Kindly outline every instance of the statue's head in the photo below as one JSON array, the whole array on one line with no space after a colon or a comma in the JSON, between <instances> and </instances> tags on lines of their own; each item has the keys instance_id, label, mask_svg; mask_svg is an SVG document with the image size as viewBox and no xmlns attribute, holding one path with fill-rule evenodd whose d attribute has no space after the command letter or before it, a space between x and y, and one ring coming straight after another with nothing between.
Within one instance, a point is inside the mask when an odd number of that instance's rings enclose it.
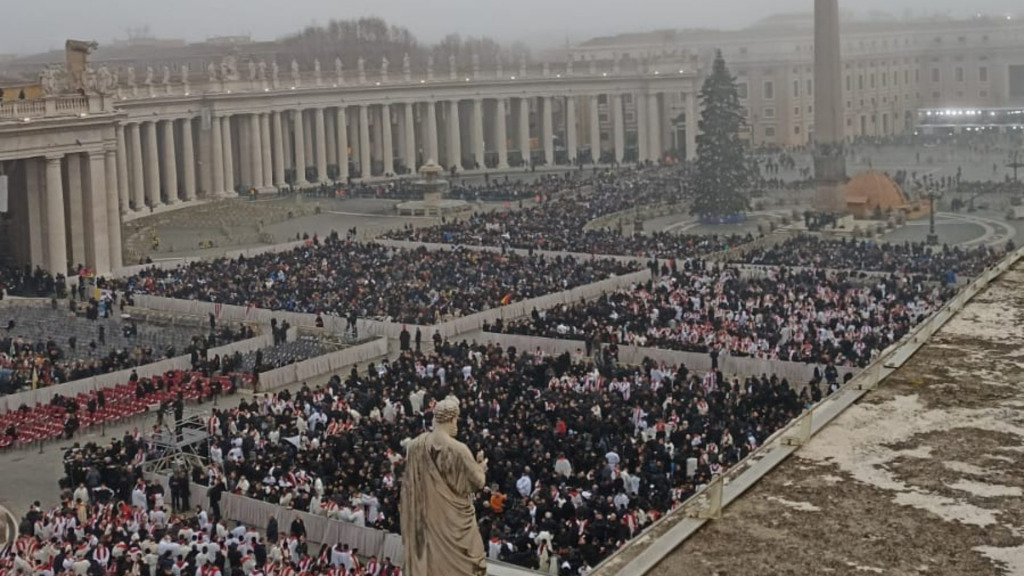
<instances>
[{"instance_id":1,"label":"statue's head","mask_svg":"<svg viewBox=\"0 0 1024 576\"><path fill-rule=\"evenodd\" d=\"M458 418L460 413L460 406L459 401L454 395L449 396L437 403L434 408L434 426L435 430L442 430L449 434L451 437L455 437L457 433Z\"/></svg>"}]
</instances>

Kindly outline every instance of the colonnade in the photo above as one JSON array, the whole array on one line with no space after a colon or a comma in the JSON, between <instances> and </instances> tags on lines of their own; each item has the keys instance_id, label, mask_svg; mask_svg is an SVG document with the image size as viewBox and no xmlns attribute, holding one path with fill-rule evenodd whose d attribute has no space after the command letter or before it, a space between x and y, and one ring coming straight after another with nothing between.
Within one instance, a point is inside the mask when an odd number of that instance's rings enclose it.
<instances>
[{"instance_id":1,"label":"colonnade","mask_svg":"<svg viewBox=\"0 0 1024 576\"><path fill-rule=\"evenodd\" d=\"M672 123L664 93L652 91L608 94L438 98L433 100L274 107L271 103L257 102L261 109L246 111L211 108L174 118L129 117L116 128L116 164L118 203L124 213L201 198L221 198L252 190L267 192L291 185L299 187L353 178L384 177L413 172L431 159L451 171L500 170L532 165L615 163L656 160L668 149ZM687 157L693 158L692 131L687 130Z\"/></svg>"},{"instance_id":2,"label":"colonnade","mask_svg":"<svg viewBox=\"0 0 1024 576\"><path fill-rule=\"evenodd\" d=\"M117 149L112 142L109 148L62 154L58 153L22 159L25 194L12 195L11 200L17 237L25 239L18 247L22 260L42 267L53 274L67 274L81 265L102 276L121 266L121 216L119 212L119 191L122 187L118 172Z\"/></svg>"}]
</instances>

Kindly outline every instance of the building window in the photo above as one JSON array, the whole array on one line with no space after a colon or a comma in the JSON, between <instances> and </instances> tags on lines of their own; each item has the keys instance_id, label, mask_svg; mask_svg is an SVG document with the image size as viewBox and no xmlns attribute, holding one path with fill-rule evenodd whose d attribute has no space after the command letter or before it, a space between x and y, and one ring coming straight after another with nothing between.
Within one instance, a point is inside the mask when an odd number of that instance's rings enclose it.
<instances>
[{"instance_id":1,"label":"building window","mask_svg":"<svg viewBox=\"0 0 1024 576\"><path fill-rule=\"evenodd\" d=\"M936 83L940 82L940 77L941 79L939 68L932 68L931 74L932 76L932 83Z\"/></svg>"},{"instance_id":2,"label":"building window","mask_svg":"<svg viewBox=\"0 0 1024 576\"><path fill-rule=\"evenodd\" d=\"M763 95L764 99L769 100L774 99L774 85L773 81L764 81L763 86Z\"/></svg>"},{"instance_id":3,"label":"building window","mask_svg":"<svg viewBox=\"0 0 1024 576\"><path fill-rule=\"evenodd\" d=\"M622 95L622 99L623 103L628 105L632 103L633 97L632 99L632 94L626 94Z\"/></svg>"},{"instance_id":4,"label":"building window","mask_svg":"<svg viewBox=\"0 0 1024 576\"><path fill-rule=\"evenodd\" d=\"M984 82L988 82L988 70L987 66L981 66L979 69L979 81Z\"/></svg>"},{"instance_id":5,"label":"building window","mask_svg":"<svg viewBox=\"0 0 1024 576\"><path fill-rule=\"evenodd\" d=\"M860 90L864 90L864 77L861 73L858 77L858 89Z\"/></svg>"},{"instance_id":6,"label":"building window","mask_svg":"<svg viewBox=\"0 0 1024 576\"><path fill-rule=\"evenodd\" d=\"M875 74L873 73L869 75L869 84L871 89L875 89Z\"/></svg>"},{"instance_id":7,"label":"building window","mask_svg":"<svg viewBox=\"0 0 1024 576\"><path fill-rule=\"evenodd\" d=\"M848 127L852 127L852 120L851 118L847 118L846 121L846 126Z\"/></svg>"},{"instance_id":8,"label":"building window","mask_svg":"<svg viewBox=\"0 0 1024 576\"><path fill-rule=\"evenodd\" d=\"M801 127L799 126L794 126L794 133L795 135L799 135L801 132Z\"/></svg>"},{"instance_id":9,"label":"building window","mask_svg":"<svg viewBox=\"0 0 1024 576\"><path fill-rule=\"evenodd\" d=\"M814 108L813 110L813 105L809 105L807 108L807 113L809 114L813 114Z\"/></svg>"},{"instance_id":10,"label":"building window","mask_svg":"<svg viewBox=\"0 0 1024 576\"><path fill-rule=\"evenodd\" d=\"M608 114L606 113L600 113L599 116L599 123L604 123L608 122Z\"/></svg>"},{"instance_id":11,"label":"building window","mask_svg":"<svg viewBox=\"0 0 1024 576\"><path fill-rule=\"evenodd\" d=\"M847 74L846 79L846 90L851 92L852 88L851 81L851 76Z\"/></svg>"},{"instance_id":12,"label":"building window","mask_svg":"<svg viewBox=\"0 0 1024 576\"><path fill-rule=\"evenodd\" d=\"M774 118L775 116L775 109L772 107L767 107L763 109L763 117L766 119Z\"/></svg>"},{"instance_id":13,"label":"building window","mask_svg":"<svg viewBox=\"0 0 1024 576\"><path fill-rule=\"evenodd\" d=\"M915 83L919 83L920 81L919 76L920 78L920 70L916 69L915 68L914 75L915 79L914 81Z\"/></svg>"},{"instance_id":14,"label":"building window","mask_svg":"<svg viewBox=\"0 0 1024 576\"><path fill-rule=\"evenodd\" d=\"M806 94L808 97L813 96L813 81L809 78L806 82Z\"/></svg>"},{"instance_id":15,"label":"building window","mask_svg":"<svg viewBox=\"0 0 1024 576\"><path fill-rule=\"evenodd\" d=\"M800 95L800 85L798 80L794 80L793 83L793 97L799 97Z\"/></svg>"},{"instance_id":16,"label":"building window","mask_svg":"<svg viewBox=\"0 0 1024 576\"><path fill-rule=\"evenodd\" d=\"M979 96L982 98L988 98L988 91L984 90L982 90L979 92Z\"/></svg>"},{"instance_id":17,"label":"building window","mask_svg":"<svg viewBox=\"0 0 1024 576\"><path fill-rule=\"evenodd\" d=\"M631 124L635 122L634 113L630 111L631 112L626 112L624 115L624 122L628 124Z\"/></svg>"},{"instance_id":18,"label":"building window","mask_svg":"<svg viewBox=\"0 0 1024 576\"><path fill-rule=\"evenodd\" d=\"M941 92L933 92L932 94L932 98L935 100L939 100L941 96L940 93Z\"/></svg>"},{"instance_id":19,"label":"building window","mask_svg":"<svg viewBox=\"0 0 1024 576\"><path fill-rule=\"evenodd\" d=\"M964 71L963 67L956 67L955 70L955 76L956 82L961 82L961 84L964 80Z\"/></svg>"},{"instance_id":20,"label":"building window","mask_svg":"<svg viewBox=\"0 0 1024 576\"><path fill-rule=\"evenodd\" d=\"M764 136L767 138L774 138L775 136L775 127L771 126L766 126L764 129Z\"/></svg>"},{"instance_id":21,"label":"building window","mask_svg":"<svg viewBox=\"0 0 1024 576\"><path fill-rule=\"evenodd\" d=\"M795 106L793 110L795 110L793 112L794 116L799 116L801 112L801 108L799 106Z\"/></svg>"},{"instance_id":22,"label":"building window","mask_svg":"<svg viewBox=\"0 0 1024 576\"><path fill-rule=\"evenodd\" d=\"M741 99L748 99L748 86L747 82L738 82L737 87L738 97Z\"/></svg>"},{"instance_id":23,"label":"building window","mask_svg":"<svg viewBox=\"0 0 1024 576\"><path fill-rule=\"evenodd\" d=\"M601 94L599 95L598 96L598 104L600 105L604 105L608 102L606 94Z\"/></svg>"}]
</instances>

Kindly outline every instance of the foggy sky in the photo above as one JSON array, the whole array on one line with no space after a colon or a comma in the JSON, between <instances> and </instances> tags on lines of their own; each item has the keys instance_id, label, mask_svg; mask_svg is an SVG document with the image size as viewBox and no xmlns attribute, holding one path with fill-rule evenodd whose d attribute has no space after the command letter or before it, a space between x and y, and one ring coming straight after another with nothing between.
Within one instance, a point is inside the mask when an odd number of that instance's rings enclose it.
<instances>
[{"instance_id":1,"label":"foggy sky","mask_svg":"<svg viewBox=\"0 0 1024 576\"><path fill-rule=\"evenodd\" d=\"M541 47L581 41L596 35L669 28L741 28L769 14L811 10L813 0L431 0L12 0L4 1L0 16L0 53L28 54L62 47L66 38L98 40L101 44L127 36L126 30L146 25L153 36L196 41L219 35L250 34L257 40L270 40L290 33L310 24L366 16L380 16L392 24L408 27L421 41L432 42L453 31L466 36L487 35L505 43L520 40ZM901 18L908 10L920 15L943 11L962 18L978 12L1024 16L1024 4L1019 0L839 0L844 11L855 7L859 15L880 9Z\"/></svg>"}]
</instances>

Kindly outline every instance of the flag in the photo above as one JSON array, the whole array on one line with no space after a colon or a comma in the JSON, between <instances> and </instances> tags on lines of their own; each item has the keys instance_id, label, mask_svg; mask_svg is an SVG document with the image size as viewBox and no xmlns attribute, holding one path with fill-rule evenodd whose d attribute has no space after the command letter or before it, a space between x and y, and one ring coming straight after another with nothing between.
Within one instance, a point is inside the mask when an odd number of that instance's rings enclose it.
<instances>
[{"instance_id":1,"label":"flag","mask_svg":"<svg viewBox=\"0 0 1024 576\"><path fill-rule=\"evenodd\" d=\"M221 316L223 305L224 304L220 302L216 302L214 306L214 310L215 316L218 320Z\"/></svg>"},{"instance_id":2,"label":"flag","mask_svg":"<svg viewBox=\"0 0 1024 576\"><path fill-rule=\"evenodd\" d=\"M37 368L33 367L32 374L32 389L34 390L38 388L39 381Z\"/></svg>"},{"instance_id":3,"label":"flag","mask_svg":"<svg viewBox=\"0 0 1024 576\"><path fill-rule=\"evenodd\" d=\"M250 313L254 308L254 304L250 302L251 303L247 304L245 315L247 319Z\"/></svg>"},{"instance_id":4,"label":"flag","mask_svg":"<svg viewBox=\"0 0 1024 576\"><path fill-rule=\"evenodd\" d=\"M503 306L511 303L513 296L511 292L510 292L503 297L500 302Z\"/></svg>"}]
</instances>

